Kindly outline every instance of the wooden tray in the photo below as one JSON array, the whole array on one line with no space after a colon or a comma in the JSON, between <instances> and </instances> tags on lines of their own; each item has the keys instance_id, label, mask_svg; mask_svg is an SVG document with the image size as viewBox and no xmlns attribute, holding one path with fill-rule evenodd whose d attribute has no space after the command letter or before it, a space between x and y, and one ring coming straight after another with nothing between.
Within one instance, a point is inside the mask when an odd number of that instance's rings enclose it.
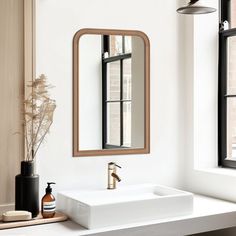
<instances>
[{"instance_id":1,"label":"wooden tray","mask_svg":"<svg viewBox=\"0 0 236 236\"><path fill-rule=\"evenodd\" d=\"M30 226L44 224L59 222L65 221L69 218L67 216L62 213L58 212L56 212L55 216L52 218L43 218L41 214L35 218L31 220L27 221L9 222L4 222L0 221L0 230L5 229L15 228L20 227Z\"/></svg>"}]
</instances>

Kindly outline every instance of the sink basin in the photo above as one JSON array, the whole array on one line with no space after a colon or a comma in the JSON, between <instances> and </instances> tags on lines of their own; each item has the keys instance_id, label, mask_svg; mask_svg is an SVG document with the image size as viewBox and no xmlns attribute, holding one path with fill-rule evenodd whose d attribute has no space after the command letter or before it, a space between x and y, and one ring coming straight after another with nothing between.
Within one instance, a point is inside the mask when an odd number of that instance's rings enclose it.
<instances>
[{"instance_id":1,"label":"sink basin","mask_svg":"<svg viewBox=\"0 0 236 236\"><path fill-rule=\"evenodd\" d=\"M193 194L191 193L168 187L154 184L143 184L141 185L134 185L122 187L119 187L115 190L87 190L65 191L58 193L57 202L57 209L65 213L73 220L83 226L90 229L139 222L166 218L190 214L192 213L193 205Z\"/></svg>"}]
</instances>

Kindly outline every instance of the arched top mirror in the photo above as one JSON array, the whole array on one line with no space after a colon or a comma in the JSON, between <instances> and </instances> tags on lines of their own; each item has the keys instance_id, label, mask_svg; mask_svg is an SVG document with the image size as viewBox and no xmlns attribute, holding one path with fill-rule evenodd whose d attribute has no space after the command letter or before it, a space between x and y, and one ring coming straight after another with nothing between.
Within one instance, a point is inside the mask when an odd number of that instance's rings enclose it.
<instances>
[{"instance_id":1,"label":"arched top mirror","mask_svg":"<svg viewBox=\"0 0 236 236\"><path fill-rule=\"evenodd\" d=\"M73 157L84 156L117 155L130 154L144 154L150 152L150 49L149 40L145 33L139 31L125 30L89 29L81 29L75 35L73 41Z\"/></svg>"}]
</instances>

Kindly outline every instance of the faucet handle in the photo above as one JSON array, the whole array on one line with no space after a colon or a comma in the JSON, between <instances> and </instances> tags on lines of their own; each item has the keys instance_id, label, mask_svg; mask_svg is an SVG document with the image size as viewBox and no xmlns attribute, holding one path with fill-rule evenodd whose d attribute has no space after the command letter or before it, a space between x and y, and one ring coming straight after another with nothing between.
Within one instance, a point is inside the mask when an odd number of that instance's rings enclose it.
<instances>
[{"instance_id":1,"label":"faucet handle","mask_svg":"<svg viewBox=\"0 0 236 236\"><path fill-rule=\"evenodd\" d=\"M109 162L108 165L110 165L108 166L113 165L119 168L123 168L122 167L113 162Z\"/></svg>"},{"instance_id":2,"label":"faucet handle","mask_svg":"<svg viewBox=\"0 0 236 236\"><path fill-rule=\"evenodd\" d=\"M121 168L122 168L122 167L116 164L115 165L116 167Z\"/></svg>"}]
</instances>

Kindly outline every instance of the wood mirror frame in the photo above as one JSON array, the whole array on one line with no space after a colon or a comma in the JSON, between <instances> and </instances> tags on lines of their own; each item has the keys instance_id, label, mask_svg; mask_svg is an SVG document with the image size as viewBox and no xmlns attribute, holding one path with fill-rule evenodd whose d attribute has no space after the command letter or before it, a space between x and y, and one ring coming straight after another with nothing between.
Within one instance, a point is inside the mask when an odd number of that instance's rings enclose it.
<instances>
[{"instance_id":1,"label":"wood mirror frame","mask_svg":"<svg viewBox=\"0 0 236 236\"><path fill-rule=\"evenodd\" d=\"M139 154L145 154L150 153L150 45L149 40L146 34L140 31L128 30L99 29L94 29L87 28L79 30L74 36L73 41L73 157L92 156L116 155ZM114 149L88 150L79 150L79 41L81 37L86 34L97 35L106 35L137 36L142 38L144 42L145 67L144 80L145 84L144 91L144 100L145 98L144 107L144 130L144 148Z\"/></svg>"}]
</instances>

